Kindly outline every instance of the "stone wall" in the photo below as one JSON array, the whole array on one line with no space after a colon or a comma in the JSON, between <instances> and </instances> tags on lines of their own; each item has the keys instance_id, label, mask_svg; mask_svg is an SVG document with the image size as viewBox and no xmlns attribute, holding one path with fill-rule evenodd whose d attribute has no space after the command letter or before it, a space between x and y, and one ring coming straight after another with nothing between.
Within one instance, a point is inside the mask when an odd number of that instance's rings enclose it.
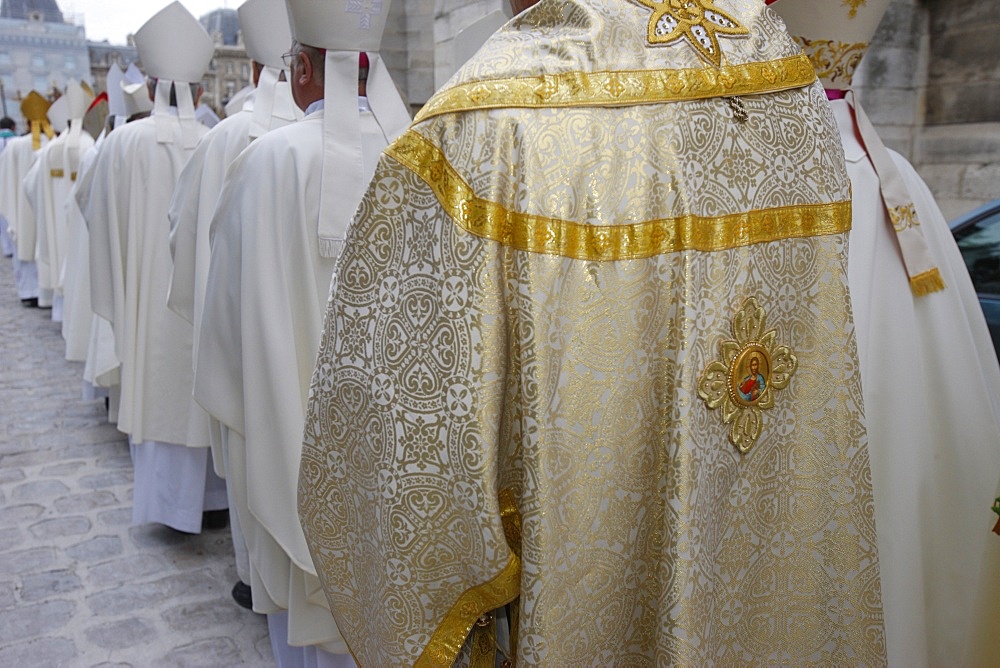
<instances>
[{"instance_id":1,"label":"stone wall","mask_svg":"<svg viewBox=\"0 0 1000 668\"><path fill-rule=\"evenodd\" d=\"M858 96L887 144L911 160L934 194L947 219L1000 197L1000 49L992 42L1000 31L1000 15L996 11L996 0L894 0L876 34L858 76Z\"/></svg>"}]
</instances>

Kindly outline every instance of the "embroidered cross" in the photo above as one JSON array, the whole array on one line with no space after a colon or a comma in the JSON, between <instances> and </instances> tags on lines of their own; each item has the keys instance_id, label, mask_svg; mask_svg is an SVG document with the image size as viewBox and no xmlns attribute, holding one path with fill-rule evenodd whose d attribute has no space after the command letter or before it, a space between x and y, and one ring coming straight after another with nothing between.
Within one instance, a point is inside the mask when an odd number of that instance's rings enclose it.
<instances>
[{"instance_id":1,"label":"embroidered cross","mask_svg":"<svg viewBox=\"0 0 1000 668\"><path fill-rule=\"evenodd\" d=\"M669 44L682 39L693 47L701 57L717 67L721 67L722 55L717 36L744 37L750 32L733 17L715 6L713 0L634 0L639 4L652 10L647 37L651 45Z\"/></svg>"},{"instance_id":2,"label":"embroidered cross","mask_svg":"<svg viewBox=\"0 0 1000 668\"><path fill-rule=\"evenodd\" d=\"M383 8L383 0L347 0L346 13L359 14L359 29L364 30L371 30L373 16L378 16L382 14Z\"/></svg>"}]
</instances>

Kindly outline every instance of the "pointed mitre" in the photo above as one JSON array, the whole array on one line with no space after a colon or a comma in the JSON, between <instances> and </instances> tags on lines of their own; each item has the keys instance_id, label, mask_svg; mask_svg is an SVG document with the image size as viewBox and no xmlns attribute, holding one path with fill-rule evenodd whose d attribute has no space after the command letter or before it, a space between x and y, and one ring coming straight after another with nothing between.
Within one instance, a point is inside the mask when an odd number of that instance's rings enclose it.
<instances>
[{"instance_id":1,"label":"pointed mitre","mask_svg":"<svg viewBox=\"0 0 1000 668\"><path fill-rule=\"evenodd\" d=\"M21 111L26 120L30 122L41 122L47 120L47 113L51 105L49 101L36 91L32 90L25 96L21 102Z\"/></svg>"},{"instance_id":2,"label":"pointed mitre","mask_svg":"<svg viewBox=\"0 0 1000 668\"><path fill-rule=\"evenodd\" d=\"M92 102L83 118L83 129L87 131L92 137L97 138L103 130L106 120L110 113L109 96L108 92L101 92Z\"/></svg>"},{"instance_id":3,"label":"pointed mitre","mask_svg":"<svg viewBox=\"0 0 1000 668\"><path fill-rule=\"evenodd\" d=\"M210 62L214 51L214 45L211 38L193 15L185 9L181 3L175 1L161 10L148 20L134 35L137 51L145 71L150 77L178 82L195 83L200 81Z\"/></svg>"},{"instance_id":4,"label":"pointed mitre","mask_svg":"<svg viewBox=\"0 0 1000 668\"><path fill-rule=\"evenodd\" d=\"M22 114L28 122L32 136L33 144L33 150L38 151L41 147L41 136L43 132L51 139L55 134L47 115L51 105L49 101L36 91L32 90L23 99L20 106Z\"/></svg>"},{"instance_id":5,"label":"pointed mitre","mask_svg":"<svg viewBox=\"0 0 1000 668\"><path fill-rule=\"evenodd\" d=\"M67 128L70 119L69 110L69 101L67 95L62 95L49 107L48 112L49 121L56 132L61 133Z\"/></svg>"},{"instance_id":6,"label":"pointed mitre","mask_svg":"<svg viewBox=\"0 0 1000 668\"><path fill-rule=\"evenodd\" d=\"M133 62L125 71L120 83L125 111L126 118L139 114L152 112L153 104L150 99L145 77Z\"/></svg>"},{"instance_id":7,"label":"pointed mitre","mask_svg":"<svg viewBox=\"0 0 1000 668\"><path fill-rule=\"evenodd\" d=\"M892 0L775 0L769 3L772 10L778 13L785 22L788 33L800 43L813 64L824 86L829 89L850 89L854 73L866 51L879 23Z\"/></svg>"},{"instance_id":8,"label":"pointed mitre","mask_svg":"<svg viewBox=\"0 0 1000 668\"><path fill-rule=\"evenodd\" d=\"M370 2L332 2L328 0L286 0L293 38L297 43L326 50L324 70L324 161L318 229L320 252L325 257L336 257L339 253L350 222L367 186L362 170L361 122L357 99L359 52L367 52L369 60L367 95L371 111L390 143L409 126L410 116L378 52L391 5L390 0Z\"/></svg>"},{"instance_id":9,"label":"pointed mitre","mask_svg":"<svg viewBox=\"0 0 1000 668\"><path fill-rule=\"evenodd\" d=\"M295 105L286 73L281 55L288 50L293 42L288 15L284 0L247 0L238 10L243 37L249 58L263 66L257 81L254 99L253 116L249 133L251 140L261 136L272 129L286 125L301 118L303 112ZM242 101L239 106L235 111L242 109Z\"/></svg>"},{"instance_id":10,"label":"pointed mitre","mask_svg":"<svg viewBox=\"0 0 1000 668\"><path fill-rule=\"evenodd\" d=\"M106 79L106 86L108 110L109 115L114 116L126 116L124 96L122 91L120 85L124 77L124 73L116 61L110 67Z\"/></svg>"},{"instance_id":11,"label":"pointed mitre","mask_svg":"<svg viewBox=\"0 0 1000 668\"><path fill-rule=\"evenodd\" d=\"M280 70L283 66L281 55L291 47L292 36L284 0L247 0L237 10L242 34L248 57L260 64Z\"/></svg>"},{"instance_id":12,"label":"pointed mitre","mask_svg":"<svg viewBox=\"0 0 1000 668\"><path fill-rule=\"evenodd\" d=\"M86 89L81 83L75 80L70 80L67 85L65 96L67 98L69 118L75 120L82 120L90 106L94 96L91 88L88 92L89 86Z\"/></svg>"}]
</instances>

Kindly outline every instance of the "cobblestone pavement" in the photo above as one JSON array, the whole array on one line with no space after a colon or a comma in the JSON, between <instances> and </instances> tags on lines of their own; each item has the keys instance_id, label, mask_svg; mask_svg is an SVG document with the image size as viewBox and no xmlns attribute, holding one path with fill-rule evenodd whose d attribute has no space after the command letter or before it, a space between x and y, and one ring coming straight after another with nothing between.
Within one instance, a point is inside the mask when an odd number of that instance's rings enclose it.
<instances>
[{"instance_id":1,"label":"cobblestone pavement","mask_svg":"<svg viewBox=\"0 0 1000 668\"><path fill-rule=\"evenodd\" d=\"M237 606L229 594L236 577L228 529L189 536L158 525L131 526L132 470L126 438L106 421L104 401L81 401L82 365L65 361L60 325L51 321L51 311L23 307L15 295L11 259L0 257L0 666L274 666L264 617Z\"/></svg>"}]
</instances>

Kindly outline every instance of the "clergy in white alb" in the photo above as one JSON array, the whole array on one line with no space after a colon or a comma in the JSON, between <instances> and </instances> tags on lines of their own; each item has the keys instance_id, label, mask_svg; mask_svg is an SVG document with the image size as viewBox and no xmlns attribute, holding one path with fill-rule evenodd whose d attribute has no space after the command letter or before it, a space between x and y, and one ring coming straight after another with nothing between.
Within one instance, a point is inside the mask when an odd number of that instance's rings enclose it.
<instances>
[{"instance_id":1,"label":"clergy in white alb","mask_svg":"<svg viewBox=\"0 0 1000 668\"><path fill-rule=\"evenodd\" d=\"M82 127L82 122L93 96L76 81L70 81L63 95L50 110L50 118L60 135L39 152L36 162L25 178L24 186L29 201L36 215L36 260L38 267L40 289L52 292L52 319L57 322L63 322L64 299L62 281L62 272L67 246L67 200L70 190L78 175L81 154L93 144L94 140ZM65 112L65 124L53 118L54 110L58 107Z\"/></svg>"},{"instance_id":2,"label":"clergy in white alb","mask_svg":"<svg viewBox=\"0 0 1000 668\"><path fill-rule=\"evenodd\" d=\"M191 326L166 307L170 270L168 207L180 170L207 129L194 119L194 105L201 91L198 83L214 52L213 42L195 18L176 1L157 13L135 35L136 48L149 76L154 115L117 129L107 137L91 172L91 184L78 198L90 231L92 309L111 323L121 370L121 403L117 427L129 435L135 473L133 523L157 522L190 533L200 532L203 511L227 508L224 482L216 476L209 462L208 441L188 442L188 413L192 388Z\"/></svg>"},{"instance_id":3,"label":"clergy in white alb","mask_svg":"<svg viewBox=\"0 0 1000 668\"><path fill-rule=\"evenodd\" d=\"M246 502L255 523L248 529L254 609L268 613L273 635L277 633L275 613L287 610L288 643L292 646L316 645L326 652L346 656L347 648L328 609L297 519L296 492L305 403L333 270L349 219L382 150L409 123L409 117L377 52L389 5L371 17L370 31L358 27L359 17L332 3L321 5L293 0L288 5L295 45L291 54L290 81L297 105L306 112L305 119L257 138L231 165L211 231L212 254L199 345L195 398L229 429L228 454L234 486L245 488ZM363 75L368 79L359 83L359 50L368 50Z\"/></svg>"},{"instance_id":4,"label":"clergy in white alb","mask_svg":"<svg viewBox=\"0 0 1000 668\"><path fill-rule=\"evenodd\" d=\"M11 239L6 218L0 214L0 254L4 257L12 257L15 250L15 246L13 240ZM13 120L8 117L0 118L0 155L11 140L15 139L17 135L15 131L16 126Z\"/></svg>"},{"instance_id":5,"label":"clergy in white alb","mask_svg":"<svg viewBox=\"0 0 1000 668\"><path fill-rule=\"evenodd\" d=\"M247 0L238 10L244 45L252 62L255 90L247 95L242 109L222 120L203 137L182 171L170 206L169 217L171 225L170 241L173 264L168 301L169 308L193 325L193 360L197 361L198 343L210 257L209 228L229 165L252 141L269 131L292 123L302 117L302 111L295 105L281 57L292 42L284 0ZM214 420L209 427L207 413L196 403L192 402L191 429L208 429L216 474L227 479L231 527L239 577L246 586L250 583L249 558L242 530L243 523L251 520L245 504L245 492L235 497L236 487L229 469L221 431L225 426Z\"/></svg>"},{"instance_id":6,"label":"clergy in white alb","mask_svg":"<svg viewBox=\"0 0 1000 668\"><path fill-rule=\"evenodd\" d=\"M23 185L24 178L33 165L36 154L56 135L47 116L51 104L36 91L32 91L21 101L21 110L29 125L29 132L23 136L10 141L0 158L0 213L8 222L8 230L16 246L13 261L18 296L25 305L39 305L39 292L37 266L34 259L36 239L34 230L35 214L27 200Z\"/></svg>"},{"instance_id":7,"label":"clergy in white alb","mask_svg":"<svg viewBox=\"0 0 1000 668\"><path fill-rule=\"evenodd\" d=\"M891 666L1000 665L997 628L985 648L973 641L971 632L977 622L976 597L984 587L981 578L992 519L989 508L1000 472L1000 374L995 353L974 288L950 230L926 185L903 157L886 149L851 91L853 73L890 1L874 0L857 7L817 0L778 0L771 5L809 54L828 92L843 143L853 192L853 227L850 237L849 276L869 436L888 657ZM1000 601L993 602L993 620L1000 620Z\"/></svg>"},{"instance_id":8,"label":"clergy in white alb","mask_svg":"<svg viewBox=\"0 0 1000 668\"><path fill-rule=\"evenodd\" d=\"M95 140L80 155L76 178L71 179L71 189L65 201L66 221L66 246L60 280L63 290L63 310L62 333L66 346L66 360L86 362L93 316L90 298L89 234L76 198L79 188L86 172L93 166L99 143L103 143L105 121L108 115L107 93L101 93L93 101L84 115L82 124L84 129ZM85 396L93 396L93 387L85 381Z\"/></svg>"}]
</instances>

